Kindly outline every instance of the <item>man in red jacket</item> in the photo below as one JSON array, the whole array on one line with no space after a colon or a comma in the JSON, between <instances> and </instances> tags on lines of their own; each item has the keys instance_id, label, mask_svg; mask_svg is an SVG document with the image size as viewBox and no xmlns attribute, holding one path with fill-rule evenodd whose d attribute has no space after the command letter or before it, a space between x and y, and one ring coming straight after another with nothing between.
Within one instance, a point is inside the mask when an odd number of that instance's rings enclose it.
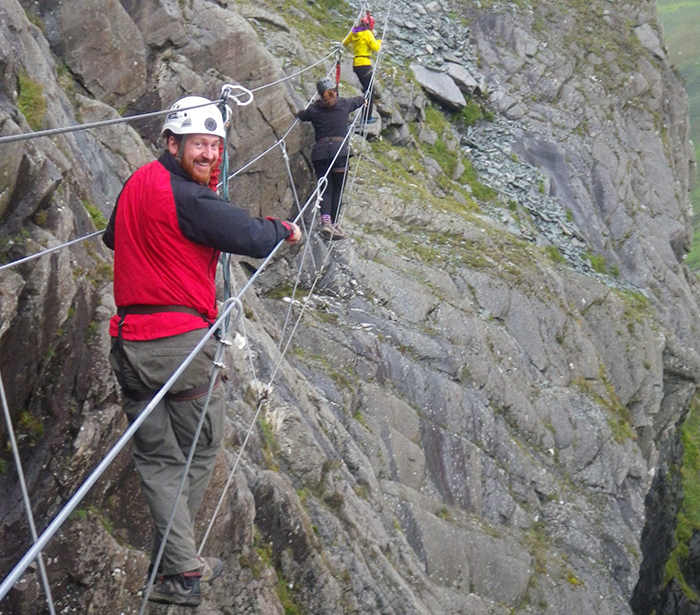
<instances>
[{"instance_id":1,"label":"man in red jacket","mask_svg":"<svg viewBox=\"0 0 700 615\"><path fill-rule=\"evenodd\" d=\"M122 390L123 408L132 423L198 343L217 316L215 274L220 251L260 258L267 256L282 239L295 244L302 236L296 224L272 218L256 218L220 198L210 187L213 172L217 171L225 125L218 107L206 98L192 96L176 101L162 128L167 148L158 160L139 168L124 184L104 236L105 245L114 250L114 295L118 311L109 324L113 341L110 360ZM206 396L212 364L218 341L211 339L137 431L133 441L134 459L156 527L151 562L155 560L173 505ZM217 558L198 558L193 523L210 479L222 439L224 416L224 390L220 383L214 388L188 475L165 546L159 574L149 597L154 601L194 606L201 603L200 582L209 582L221 574L224 564Z\"/></svg>"}]
</instances>

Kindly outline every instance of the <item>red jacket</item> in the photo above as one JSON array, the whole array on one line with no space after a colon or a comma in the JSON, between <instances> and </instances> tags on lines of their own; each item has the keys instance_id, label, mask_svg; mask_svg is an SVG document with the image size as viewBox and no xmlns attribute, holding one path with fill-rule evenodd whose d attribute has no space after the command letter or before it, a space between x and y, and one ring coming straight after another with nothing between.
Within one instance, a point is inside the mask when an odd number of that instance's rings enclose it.
<instances>
[{"instance_id":1,"label":"red jacket","mask_svg":"<svg viewBox=\"0 0 700 615\"><path fill-rule=\"evenodd\" d=\"M166 151L159 159L140 168L127 180L118 198L103 239L104 243L114 251L114 292L116 305L183 306L192 307L212 322L217 317L215 274L220 251L260 258L267 256L279 242L287 238L291 231L287 223L276 219L251 217L248 211L225 201L209 188L193 181L173 155ZM151 314L130 314L126 316L122 328L123 340L148 340L174 335L209 326L205 320L192 314L177 312L162 312ZM110 321L110 335L117 336L120 317L116 315Z\"/></svg>"}]
</instances>

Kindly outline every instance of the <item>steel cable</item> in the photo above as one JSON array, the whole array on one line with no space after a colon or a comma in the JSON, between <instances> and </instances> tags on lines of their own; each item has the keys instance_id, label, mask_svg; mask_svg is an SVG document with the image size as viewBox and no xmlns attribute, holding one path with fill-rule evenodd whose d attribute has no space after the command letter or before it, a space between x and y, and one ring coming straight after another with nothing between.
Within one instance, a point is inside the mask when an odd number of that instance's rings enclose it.
<instances>
[{"instance_id":1,"label":"steel cable","mask_svg":"<svg viewBox=\"0 0 700 615\"><path fill-rule=\"evenodd\" d=\"M221 327L225 334L227 320L233 305L239 305L238 320L242 320L242 306L239 299L271 260L281 245L281 241L265 260L258 270L248 281L234 299L228 299L228 305L224 303L224 311L210 331L200 342L156 395L139 417L122 436L93 472L64 507L53 521L42 534L37 538L31 515L31 510L29 508L30 522L35 543L4 581L0 585L0 600L4 597L12 586L35 558L38 558L44 579L51 613L54 614L53 606L50 596L50 591L41 559L41 550L48 542L70 514L109 465L156 405L164 396L167 391L211 336L216 327ZM299 206L298 198L286 152L286 147L282 146L284 155L298 210L295 221L302 219L315 194L317 205L327 186L327 175L342 149L343 144L348 140L360 115L359 113L351 125L345 138L324 176L318 180L316 189L309 198L303 208ZM287 315L278 347L278 356L268 386L269 390L293 337L308 302L304 305L285 346L283 351L280 350L291 311L306 256L310 251L310 242L307 240L292 294L289 311ZM0 271L11 266L16 266L57 250L98 235L105 231L98 231L88 235L0 267ZM151 576L148 583L141 610L143 612L157 569L157 564L163 552L168 532L172 523L174 511L168 523ZM261 397L253 421L244 441L235 464L225 488L229 486L239 461L245 449L265 397ZM121 121L129 121L138 117L132 116L128 118L123 118L63 129L63 133L103 125L115 124ZM205 412L203 411L188 459L186 468L191 462ZM310 294L311 296L325 265L333 249L329 248L326 258L313 283ZM216 363L206 401L207 406L211 394L216 373ZM182 490L187 473L186 469L175 501L175 506ZM0 386L5 410L9 418L9 409L4 398L4 389L1 389L2 382L0 379ZM284 141L297 122L296 120L283 137L273 148ZM33 133L25 138L37 138L41 136L50 136L45 130L43 134ZM164 111L137 116L141 118L164 114L168 112ZM212 523L225 494L224 492L212 519ZM200 553L211 527L211 523L200 548ZM254 367L249 349L249 355L254 376ZM312 225L315 220L317 208L316 206L312 220ZM59 134L59 128L54 131L50 131L50 134ZM249 345L243 328L245 343ZM240 169L230 177L232 177L244 169ZM0 137L0 145L5 141ZM196 108L203 105L198 105L190 108ZM21 473L21 465L17 465ZM378 55L377 68L379 64L379 56ZM20 137L20 135L13 135L13 137ZM344 178L343 189L346 184ZM220 351L216 356L220 358ZM291 75L286 78L291 78L295 75ZM325 59L318 61L316 65ZM212 102L223 102L221 100ZM221 351L222 346L217 350Z\"/></svg>"}]
</instances>

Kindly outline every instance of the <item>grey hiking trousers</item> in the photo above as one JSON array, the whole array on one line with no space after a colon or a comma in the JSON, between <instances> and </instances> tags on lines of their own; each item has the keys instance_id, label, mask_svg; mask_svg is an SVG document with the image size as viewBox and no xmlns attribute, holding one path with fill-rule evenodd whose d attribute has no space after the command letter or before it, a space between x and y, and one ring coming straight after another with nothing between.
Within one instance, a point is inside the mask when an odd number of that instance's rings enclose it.
<instances>
[{"instance_id":1,"label":"grey hiking trousers","mask_svg":"<svg viewBox=\"0 0 700 615\"><path fill-rule=\"evenodd\" d=\"M206 396L206 392L195 399L176 400L164 397L133 436L134 459L155 526L153 551L151 561L155 560L173 505ZM224 388L220 383L212 393L207 413L184 488L178 504L161 563L163 574L172 575L199 568L193 522L205 494L222 441L224 414ZM139 393L140 400L129 399L123 394L123 408L130 422L134 421L148 404L152 397L172 375L205 334L205 330L200 329L179 335L147 341L123 340L122 375L130 391ZM211 338L170 390L175 394L208 384L218 341ZM117 374L120 368L118 343L113 339L109 361Z\"/></svg>"}]
</instances>

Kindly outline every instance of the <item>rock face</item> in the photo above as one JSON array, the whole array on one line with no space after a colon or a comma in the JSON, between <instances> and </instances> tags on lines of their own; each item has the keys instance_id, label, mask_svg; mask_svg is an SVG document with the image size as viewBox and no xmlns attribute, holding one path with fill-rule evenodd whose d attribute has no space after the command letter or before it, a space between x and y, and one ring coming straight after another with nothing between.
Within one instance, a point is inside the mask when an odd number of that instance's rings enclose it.
<instances>
[{"instance_id":1,"label":"rock face","mask_svg":"<svg viewBox=\"0 0 700 615\"><path fill-rule=\"evenodd\" d=\"M357 173L345 196L343 225L351 237L330 250L311 229L303 246L285 250L245 297L245 320L226 356L228 417L225 441L196 529L202 538L233 467L237 467L204 549L226 561L225 575L203 593L207 613L507 614L521 610L549 615L677 614L697 608L676 581L661 589L683 490L677 471L683 452L678 430L700 381L697 284L682 262L692 232L687 194L696 174L688 140L687 100L664 55L653 4L563 3L464 5L394 1L386 47L395 65L382 64L376 141L353 138ZM313 4L150 0L42 2L7 0L0 7L0 136L166 108L185 92L218 97L223 82L256 89L324 57L327 24L349 29L356 6L318 12ZM0 368L39 529L45 528L125 428L116 382L108 369L111 256L97 239L0 272ZM109 211L129 173L156 155L160 118L8 144L0 157L0 253L5 262L89 233ZM131 613L139 608L150 548L150 520L128 451L124 450L44 552L58 612ZM261 215L284 215L296 208L290 172L301 200L314 186L307 155L313 135L307 125L290 132L285 143L290 167L276 150L234 180L234 199ZM313 78L308 75L256 91L254 106L234 109L229 147L234 170L268 148L293 124L295 110L313 94ZM0 425L0 577L4 577L31 542L5 424ZM0 615L39 613L45 604L37 574L31 570L0 604ZM697 536L690 541L686 575L693 579L700 560ZM357 86L347 58L343 60L343 96ZM239 289L256 263L246 262L231 269ZM475 108L490 119L465 127L462 111ZM289 297L297 274L309 297ZM439 123L425 93L449 112ZM277 360L292 328L296 332L282 361ZM274 373L275 379L264 400L257 394ZM399 68L410 63L417 85Z\"/></svg>"},{"instance_id":2,"label":"rock face","mask_svg":"<svg viewBox=\"0 0 700 615\"><path fill-rule=\"evenodd\" d=\"M466 102L462 94L455 81L450 75L428 69L419 65L412 64L410 68L418 83L430 94L449 108L454 110L459 111L465 107Z\"/></svg>"}]
</instances>

